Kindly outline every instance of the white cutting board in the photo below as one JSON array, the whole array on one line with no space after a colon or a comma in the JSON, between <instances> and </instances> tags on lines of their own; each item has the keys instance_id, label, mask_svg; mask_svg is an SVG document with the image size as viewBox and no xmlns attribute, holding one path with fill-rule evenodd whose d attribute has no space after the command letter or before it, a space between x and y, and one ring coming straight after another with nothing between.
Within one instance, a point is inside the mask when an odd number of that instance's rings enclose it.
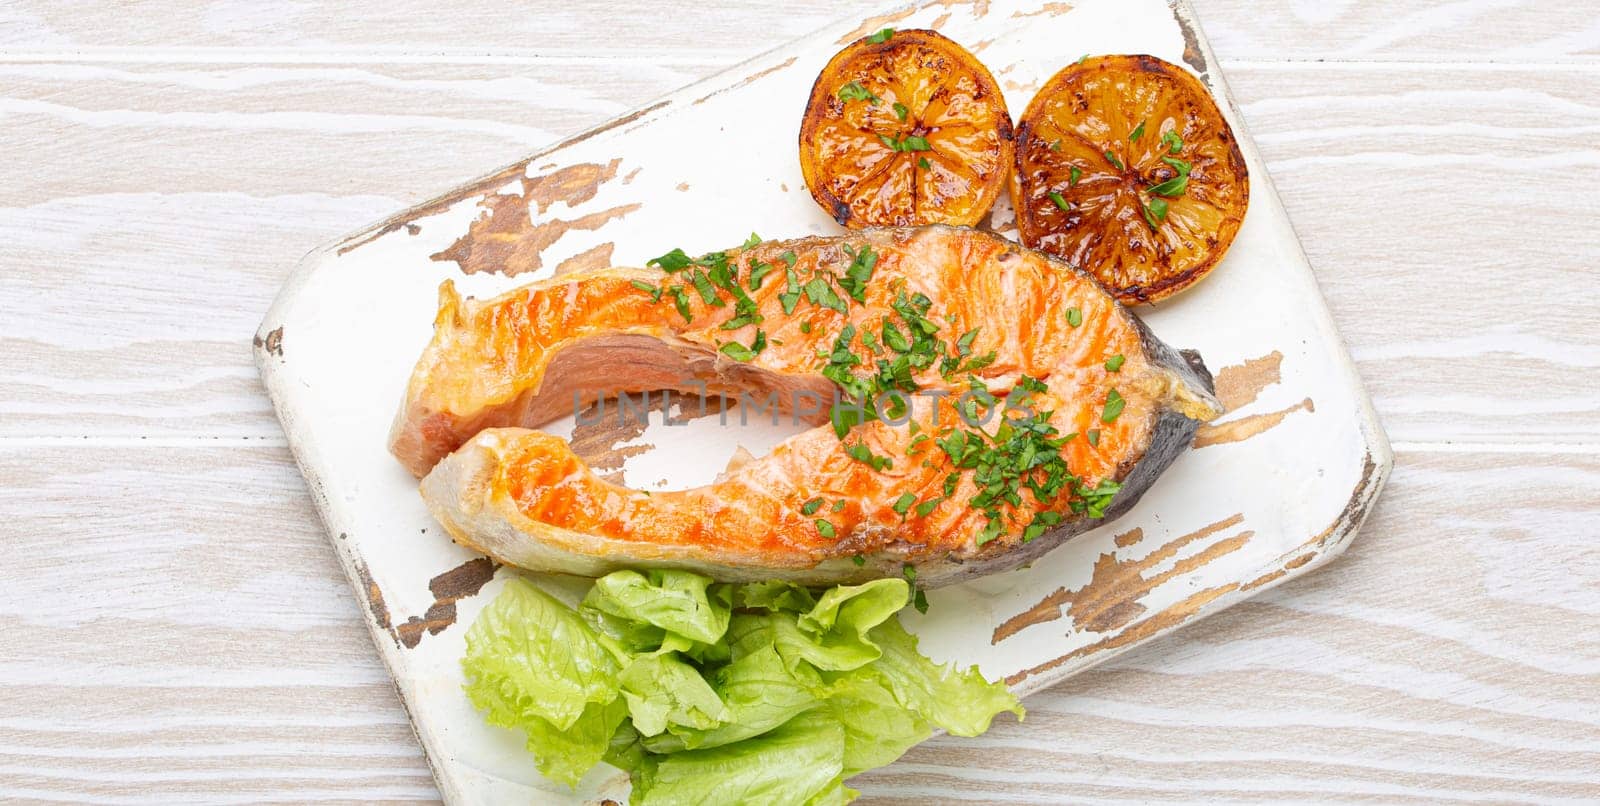
<instances>
[{"instance_id":1,"label":"white cutting board","mask_svg":"<svg viewBox=\"0 0 1600 806\"><path fill-rule=\"evenodd\" d=\"M971 49L1001 81L1012 114L1020 113L1044 79L1084 54L1147 53L1192 68L1214 92L1240 141L1252 178L1249 210L1230 252L1212 275L1192 290L1141 314L1163 341L1202 352L1228 408L1125 517L1070 542L1027 568L932 592L927 616L908 612L904 620L934 658L972 664L1026 692L1040 689L1125 650L1311 570L1344 549L1373 503L1393 461L1386 439L1332 322L1301 248L1188 5L1182 0L1099 0L1045 4L981 0L900 7L864 20L849 20L743 64L308 255L289 280L256 335L257 360L283 426L446 799L457 803L626 801L626 776L602 764L573 792L540 778L517 733L486 726L462 696L459 666L465 628L511 572L451 543L424 510L413 479L386 452L386 433L414 362L430 336L438 284L452 278L463 293L484 296L564 270L599 265L636 265L677 245L694 254L737 245L753 230L770 239L841 232L810 198L800 175L796 143L800 117L817 72L843 44L883 27L935 28ZM714 478L738 445L760 454L788 432L711 416L685 427L579 432L585 453L634 487L693 487ZM569 600L582 591L583 580L535 578ZM990 224L1010 235L1010 209L1003 199ZM545 428L570 435L571 422Z\"/></svg>"}]
</instances>

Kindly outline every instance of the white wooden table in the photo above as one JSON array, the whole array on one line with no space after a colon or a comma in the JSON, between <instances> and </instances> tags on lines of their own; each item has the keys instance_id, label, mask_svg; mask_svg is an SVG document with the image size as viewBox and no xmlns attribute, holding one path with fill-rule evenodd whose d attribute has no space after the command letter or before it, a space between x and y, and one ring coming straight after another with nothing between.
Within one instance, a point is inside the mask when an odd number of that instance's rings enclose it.
<instances>
[{"instance_id":1,"label":"white wooden table","mask_svg":"<svg viewBox=\"0 0 1600 806\"><path fill-rule=\"evenodd\" d=\"M758 2L656 2L645 11L573 2L300 2L188 0L136 5L4 0L0 15L0 489L4 552L0 610L0 800L207 801L431 800L437 795L255 376L248 339L286 272L313 246L864 6L828 0L768 13ZM860 783L866 802L1425 801L1600 801L1600 35L1600 13L1589 0L1446 0L1441 2L1196 0L1197 8L1393 439L1399 459L1387 493L1353 549L1330 567L1030 699L1026 724L1004 724L979 740L931 742Z\"/></svg>"}]
</instances>

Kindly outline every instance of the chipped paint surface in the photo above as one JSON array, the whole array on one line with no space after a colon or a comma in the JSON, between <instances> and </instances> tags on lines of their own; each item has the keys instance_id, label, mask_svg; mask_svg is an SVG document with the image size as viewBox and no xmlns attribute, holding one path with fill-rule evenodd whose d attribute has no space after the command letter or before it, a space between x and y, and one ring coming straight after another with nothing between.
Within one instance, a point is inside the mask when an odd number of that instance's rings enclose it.
<instances>
[{"instance_id":1,"label":"chipped paint surface","mask_svg":"<svg viewBox=\"0 0 1600 806\"><path fill-rule=\"evenodd\" d=\"M270 331L263 336L258 336L253 339L253 346L264 351L269 354L281 358L283 354L282 343L284 327L280 326Z\"/></svg>"},{"instance_id":2,"label":"chipped paint surface","mask_svg":"<svg viewBox=\"0 0 1600 806\"><path fill-rule=\"evenodd\" d=\"M1266 387L1280 382L1283 354L1276 350L1263 356L1247 360L1241 364L1226 366L1216 373L1215 384L1216 394L1226 411L1231 412L1255 401Z\"/></svg>"},{"instance_id":3,"label":"chipped paint surface","mask_svg":"<svg viewBox=\"0 0 1600 806\"><path fill-rule=\"evenodd\" d=\"M497 567L489 558L477 558L437 575L430 580L428 587L435 598L422 617L414 616L393 628L397 642L408 648L415 648L421 641L424 634L436 635L456 623L458 601L476 595L493 577Z\"/></svg>"},{"instance_id":4,"label":"chipped paint surface","mask_svg":"<svg viewBox=\"0 0 1600 806\"><path fill-rule=\"evenodd\" d=\"M447 278L474 296L497 293L535 277L638 262L673 246L703 251L738 244L752 228L773 238L837 231L804 192L792 149L800 108L821 66L841 45L882 28L935 28L975 52L1006 84L1008 106L1025 108L1030 89L1082 53L1103 52L1108 39L1203 72L1216 64L1184 0L1074 0L1069 9L1058 3L925 1L848 20L456 189L438 199L397 214L307 258L259 329L255 356L301 467L448 802L626 803L625 777L596 774L576 792L540 781L460 699L459 656L463 628L509 575L445 538L381 447L400 378L384 368L408 367L429 335L435 290ZM1023 570L931 592L930 612L904 618L936 659L979 663L983 673L1030 692L1326 563L1350 541L1386 476L1391 458L1380 429L1321 309L1320 293L1269 182L1252 188L1252 224L1244 228L1210 283L1142 315L1162 340L1206 355L1229 413L1206 449L1186 453L1124 519L1077 537ZM639 486L684 487L683 472L713 474L746 455L725 440L707 448L720 429L702 417L688 428L551 425L594 464ZM1253 170L1261 165L1220 73L1202 76L1217 92ZM580 582L529 575L536 583L572 601ZM985 225L1010 236L1009 204L1002 200ZM284 351L284 334L293 331L296 350ZM1249 437L1216 442L1218 433Z\"/></svg>"},{"instance_id":5,"label":"chipped paint surface","mask_svg":"<svg viewBox=\"0 0 1600 806\"><path fill-rule=\"evenodd\" d=\"M1072 4L1063 2L1046 2L1033 9L1019 9L1010 16L1015 19L1021 19L1030 17L1049 16L1055 16L1072 11Z\"/></svg>"},{"instance_id":6,"label":"chipped paint surface","mask_svg":"<svg viewBox=\"0 0 1600 806\"><path fill-rule=\"evenodd\" d=\"M1146 611L1139 601L1149 591L1181 575L1192 572L1214 559L1242 548L1255 532L1246 530L1208 545L1201 551L1178 560L1171 567L1151 575L1146 574L1176 557L1187 545L1240 525L1244 519L1241 513L1229 517L1173 539L1138 559L1123 558L1114 553L1103 553L1095 563L1090 581L1078 590L1059 588L1025 611L1003 622L995 628L991 642L996 644L1028 627L1067 617L1072 618L1074 630L1106 633L1122 628Z\"/></svg>"},{"instance_id":7,"label":"chipped paint surface","mask_svg":"<svg viewBox=\"0 0 1600 806\"><path fill-rule=\"evenodd\" d=\"M1266 388L1281 383L1283 355L1281 351L1274 351L1265 355L1222 368L1217 374L1215 383L1217 397L1223 404L1227 415L1254 403ZM1221 422L1215 421L1201 426L1192 442L1194 448L1238 442L1257 436L1279 425L1291 414L1300 411L1315 413L1315 402L1308 396L1298 403L1273 412L1245 416Z\"/></svg>"},{"instance_id":8,"label":"chipped paint surface","mask_svg":"<svg viewBox=\"0 0 1600 806\"><path fill-rule=\"evenodd\" d=\"M601 185L615 177L621 160L613 159L608 164L584 163L521 179L521 193L488 193L478 202L479 214L465 233L447 248L430 256L434 261L454 261L466 275L485 272L512 276L541 269L544 264L543 253L569 232L596 230L639 209L640 203L623 204L568 218L545 214L558 202L573 210L595 197Z\"/></svg>"},{"instance_id":9,"label":"chipped paint surface","mask_svg":"<svg viewBox=\"0 0 1600 806\"><path fill-rule=\"evenodd\" d=\"M1121 632L1115 633L1069 653L1006 676L1005 683L1015 686L1035 676L1057 668L1072 661L1098 653L1130 646L1152 638L1197 616L1202 608L1221 597L1242 587L1240 583L1232 582L1196 592L1177 603L1130 626Z\"/></svg>"},{"instance_id":10,"label":"chipped paint surface","mask_svg":"<svg viewBox=\"0 0 1600 806\"><path fill-rule=\"evenodd\" d=\"M554 274L558 276L563 274L586 271L610 267L612 263L612 257L615 247L615 243L609 242L592 248L564 260L557 265Z\"/></svg>"},{"instance_id":11,"label":"chipped paint surface","mask_svg":"<svg viewBox=\"0 0 1600 806\"><path fill-rule=\"evenodd\" d=\"M1313 401L1309 398L1304 398L1301 402L1277 411L1259 415L1250 416L1218 424L1207 424L1198 429L1193 441L1193 448L1199 448L1242 441L1258 435L1282 423L1287 416L1299 410L1314 414L1315 408Z\"/></svg>"}]
</instances>

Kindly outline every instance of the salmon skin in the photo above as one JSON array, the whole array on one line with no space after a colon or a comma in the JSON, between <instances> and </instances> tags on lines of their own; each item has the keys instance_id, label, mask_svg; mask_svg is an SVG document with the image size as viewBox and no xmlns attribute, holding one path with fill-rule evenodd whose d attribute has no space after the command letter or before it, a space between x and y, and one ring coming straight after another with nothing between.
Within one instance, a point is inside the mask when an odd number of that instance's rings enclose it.
<instances>
[{"instance_id":1,"label":"salmon skin","mask_svg":"<svg viewBox=\"0 0 1600 806\"><path fill-rule=\"evenodd\" d=\"M917 584L931 587L1027 563L1065 540L1126 512L1189 444L1199 423L1221 414L1210 375L1196 353L1169 348L1087 274L995 235L970 229L935 226L868 230L844 236L758 243L694 259L676 250L643 269L614 268L564 275L478 302L442 286L435 334L416 367L391 435L391 451L415 474L431 512L457 541L513 566L594 577L624 567L681 567L733 582L777 578L805 584L838 584L914 572ZM761 457L749 458L701 488L666 492L636 491L598 478L563 439L532 429L605 395L661 389L749 395L816 423Z\"/></svg>"}]
</instances>

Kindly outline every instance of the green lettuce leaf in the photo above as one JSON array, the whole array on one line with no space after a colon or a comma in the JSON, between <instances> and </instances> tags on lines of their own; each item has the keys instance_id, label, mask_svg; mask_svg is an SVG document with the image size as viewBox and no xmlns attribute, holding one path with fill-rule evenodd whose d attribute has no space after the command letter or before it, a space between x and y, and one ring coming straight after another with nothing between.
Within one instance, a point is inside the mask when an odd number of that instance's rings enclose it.
<instances>
[{"instance_id":1,"label":"green lettuce leaf","mask_svg":"<svg viewBox=\"0 0 1600 806\"><path fill-rule=\"evenodd\" d=\"M845 747L844 729L831 715L808 712L759 737L716 748L691 750L647 759L634 778L633 806L663 806L681 804L759 804L774 806L840 803Z\"/></svg>"},{"instance_id":2,"label":"green lettuce leaf","mask_svg":"<svg viewBox=\"0 0 1600 806\"><path fill-rule=\"evenodd\" d=\"M542 773L572 785L601 758L626 711L619 699L618 664L600 639L574 611L527 582L513 577L500 595L483 610L466 634L466 653L462 660L466 695L492 725L524 731Z\"/></svg>"},{"instance_id":3,"label":"green lettuce leaf","mask_svg":"<svg viewBox=\"0 0 1600 806\"><path fill-rule=\"evenodd\" d=\"M666 753L688 749L717 747L760 735L780 726L796 716L821 704L824 686L814 670L804 666L797 672L791 671L783 661L772 644L768 643L749 651L716 673L714 687L718 696L728 709L728 715L723 724L707 730L669 728L669 733L647 738L644 743L651 752ZM745 617L735 618L736 623Z\"/></svg>"},{"instance_id":4,"label":"green lettuce leaf","mask_svg":"<svg viewBox=\"0 0 1600 806\"><path fill-rule=\"evenodd\" d=\"M1014 696L973 669L941 666L924 657L895 615L906 605L909 587L903 579L886 579L819 592L779 581L725 586L683 571L616 572L596 581L577 612L523 580L513 578L468 630L463 668L466 694L490 724L522 730L540 772L572 786L601 759L629 772L634 783L633 804L775 803L802 806L839 806L857 796L845 783L851 776L892 762L938 727L957 735L977 735L1001 712L1024 713Z\"/></svg>"},{"instance_id":5,"label":"green lettuce leaf","mask_svg":"<svg viewBox=\"0 0 1600 806\"><path fill-rule=\"evenodd\" d=\"M750 634L758 635L760 641L773 643L792 671L804 662L820 670L843 671L859 668L878 659L882 651L869 637L871 630L891 617L906 604L910 586L902 579L881 579L855 586L840 586L827 591L810 610L795 617L781 612L768 615L736 616L734 620L744 634L734 644L736 658L740 641L750 641Z\"/></svg>"},{"instance_id":6,"label":"green lettuce leaf","mask_svg":"<svg viewBox=\"0 0 1600 806\"><path fill-rule=\"evenodd\" d=\"M845 731L844 776L848 777L892 763L912 747L931 736L932 728L929 722L914 711L907 710L869 668L848 673L834 684L831 697L825 701L829 710Z\"/></svg>"},{"instance_id":7,"label":"green lettuce leaf","mask_svg":"<svg viewBox=\"0 0 1600 806\"><path fill-rule=\"evenodd\" d=\"M644 573L633 571L617 571L598 579L581 606L603 630L618 637L633 651L646 651L661 647L669 634L700 644L716 644L727 630L732 602L732 589L730 585L712 583L710 579L687 571L652 569Z\"/></svg>"},{"instance_id":8,"label":"green lettuce leaf","mask_svg":"<svg viewBox=\"0 0 1600 806\"><path fill-rule=\"evenodd\" d=\"M703 730L714 728L729 718L729 710L699 671L673 653L665 654L648 654L637 657L621 674L619 680L633 726L644 737L659 735L671 726Z\"/></svg>"},{"instance_id":9,"label":"green lettuce leaf","mask_svg":"<svg viewBox=\"0 0 1600 806\"><path fill-rule=\"evenodd\" d=\"M809 589L779 580L767 580L738 586L735 592L735 607L742 609L763 609L772 612L784 611L798 613L808 611L816 605L816 597Z\"/></svg>"},{"instance_id":10,"label":"green lettuce leaf","mask_svg":"<svg viewBox=\"0 0 1600 806\"><path fill-rule=\"evenodd\" d=\"M629 716L626 703L619 697L606 704L590 703L580 718L567 728L559 729L546 720L536 718L525 721L518 725L527 735L526 748L533 754L540 773L574 788L584 775L607 755L613 738Z\"/></svg>"},{"instance_id":11,"label":"green lettuce leaf","mask_svg":"<svg viewBox=\"0 0 1600 806\"><path fill-rule=\"evenodd\" d=\"M917 639L906 631L897 619L889 619L872 631L871 638L882 650L882 657L865 672L876 677L883 686L893 693L900 704L953 735L969 737L979 735L987 730L994 716L1007 711L1022 719L1025 713L1019 701L1002 683L989 683L975 666L960 671L954 664L938 665L917 651Z\"/></svg>"}]
</instances>

